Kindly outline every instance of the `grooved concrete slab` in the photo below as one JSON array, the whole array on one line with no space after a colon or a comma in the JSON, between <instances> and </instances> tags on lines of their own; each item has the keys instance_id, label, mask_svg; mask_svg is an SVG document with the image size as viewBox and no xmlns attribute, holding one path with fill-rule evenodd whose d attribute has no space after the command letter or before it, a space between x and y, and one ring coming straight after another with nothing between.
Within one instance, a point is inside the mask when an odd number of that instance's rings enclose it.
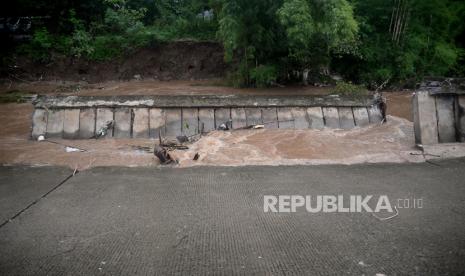
<instances>
[{"instance_id":1,"label":"grooved concrete slab","mask_svg":"<svg viewBox=\"0 0 465 276\"><path fill-rule=\"evenodd\" d=\"M215 128L214 109L210 109L203 108L199 109L199 127L200 131L207 132L211 131L216 129Z\"/></svg>"},{"instance_id":2,"label":"grooved concrete slab","mask_svg":"<svg viewBox=\"0 0 465 276\"><path fill-rule=\"evenodd\" d=\"M63 132L64 114L64 110L49 110L48 115L47 124L47 128L46 133L47 131L47 137L62 137Z\"/></svg>"},{"instance_id":3,"label":"grooved concrete slab","mask_svg":"<svg viewBox=\"0 0 465 276\"><path fill-rule=\"evenodd\" d=\"M231 108L231 112L232 124L233 129L235 128L239 128L247 126L246 115L244 108Z\"/></svg>"},{"instance_id":4,"label":"grooved concrete slab","mask_svg":"<svg viewBox=\"0 0 465 276\"><path fill-rule=\"evenodd\" d=\"M0 225L11 218L36 200L40 199L45 194L62 181L73 172L72 169L56 167L24 167L20 166L12 167L6 167L0 166ZM0 253L0 274L6 273L2 269L1 260L3 253ZM21 217L16 218L21 220Z\"/></svg>"},{"instance_id":5,"label":"grooved concrete slab","mask_svg":"<svg viewBox=\"0 0 465 276\"><path fill-rule=\"evenodd\" d=\"M182 112L180 108L171 108L165 110L165 126L166 136L170 137L174 137L178 136L182 134Z\"/></svg>"},{"instance_id":6,"label":"grooved concrete slab","mask_svg":"<svg viewBox=\"0 0 465 276\"><path fill-rule=\"evenodd\" d=\"M355 123L354 118L351 107L342 107L338 108L338 109L340 125L342 129L351 129L355 127Z\"/></svg>"},{"instance_id":7,"label":"grooved concrete slab","mask_svg":"<svg viewBox=\"0 0 465 276\"><path fill-rule=\"evenodd\" d=\"M95 109L89 108L85 109L81 109L80 111L79 126L79 138L83 139L87 139L92 137L95 135L95 131L96 113Z\"/></svg>"},{"instance_id":8,"label":"grooved concrete slab","mask_svg":"<svg viewBox=\"0 0 465 276\"><path fill-rule=\"evenodd\" d=\"M114 118L115 116L114 137L117 138L130 138L131 136L131 124L132 114L131 109L127 108L119 108L115 110Z\"/></svg>"},{"instance_id":9,"label":"grooved concrete slab","mask_svg":"<svg viewBox=\"0 0 465 276\"><path fill-rule=\"evenodd\" d=\"M294 120L294 125L296 129L307 129L309 126L308 117L305 108L292 108L290 109Z\"/></svg>"},{"instance_id":10,"label":"grooved concrete slab","mask_svg":"<svg viewBox=\"0 0 465 276\"><path fill-rule=\"evenodd\" d=\"M278 127L284 129L291 129L295 128L294 123L294 119L290 108L277 108L278 123Z\"/></svg>"},{"instance_id":11,"label":"grooved concrete slab","mask_svg":"<svg viewBox=\"0 0 465 276\"><path fill-rule=\"evenodd\" d=\"M110 108L97 108L96 113L96 131L100 130L101 128L106 126L108 122L113 121L114 117L113 110ZM113 136L113 129L110 129L107 133L104 138L109 138Z\"/></svg>"},{"instance_id":12,"label":"grooved concrete slab","mask_svg":"<svg viewBox=\"0 0 465 276\"><path fill-rule=\"evenodd\" d=\"M134 115L133 124L133 138L149 138L149 109L147 108L134 108L133 111Z\"/></svg>"},{"instance_id":13,"label":"grooved concrete slab","mask_svg":"<svg viewBox=\"0 0 465 276\"><path fill-rule=\"evenodd\" d=\"M309 128L316 129L323 129L325 125L324 123L324 119L322 109L321 107L310 107L312 108L307 108L306 110L309 122Z\"/></svg>"},{"instance_id":14,"label":"grooved concrete slab","mask_svg":"<svg viewBox=\"0 0 465 276\"><path fill-rule=\"evenodd\" d=\"M464 227L465 193L465 161L461 159L427 164L392 164L341 166L278 166L175 168L97 168L79 173L17 218L0 229L0 270L3 275L308 275L464 275L465 241ZM387 196L391 204L398 204L398 199L422 198L423 208L398 208L398 216L382 222L370 213L309 213L302 206L290 213L264 213L264 195L309 195L313 201L319 195L343 195L345 204L350 195L374 195L367 205L375 206L380 194ZM9 177L8 169L0 170L0 185L17 182L23 185L9 185L5 191L16 191L15 196L28 194L22 190L28 188L33 198L37 196L38 183L34 175L44 182L57 183L62 177L40 175L35 168L31 172L15 173L16 177ZM387 218L392 213L378 213L378 217ZM49 168L42 172L53 171Z\"/></svg>"},{"instance_id":15,"label":"grooved concrete slab","mask_svg":"<svg viewBox=\"0 0 465 276\"><path fill-rule=\"evenodd\" d=\"M438 141L441 143L456 142L456 133L455 128L456 128L454 112L454 96L446 95L435 96L436 100L436 108L438 124Z\"/></svg>"},{"instance_id":16,"label":"grooved concrete slab","mask_svg":"<svg viewBox=\"0 0 465 276\"><path fill-rule=\"evenodd\" d=\"M63 134L63 138L68 139L73 139L78 137L79 135L79 124L80 110L78 109L66 109L64 112L64 119Z\"/></svg>"},{"instance_id":17,"label":"grooved concrete slab","mask_svg":"<svg viewBox=\"0 0 465 276\"><path fill-rule=\"evenodd\" d=\"M331 128L340 128L340 124L339 119L338 109L334 107L324 107L322 109L325 122L325 126Z\"/></svg>"},{"instance_id":18,"label":"grooved concrete slab","mask_svg":"<svg viewBox=\"0 0 465 276\"><path fill-rule=\"evenodd\" d=\"M363 127L369 125L369 117L368 112L366 107L354 107L352 108L355 121L355 124L360 127Z\"/></svg>"},{"instance_id":19,"label":"grooved concrete slab","mask_svg":"<svg viewBox=\"0 0 465 276\"><path fill-rule=\"evenodd\" d=\"M277 114L277 109L275 108L262 108L262 115L263 123L265 124L265 128L273 129L274 128L278 128L278 124L277 119L278 121Z\"/></svg>"},{"instance_id":20,"label":"grooved concrete slab","mask_svg":"<svg viewBox=\"0 0 465 276\"><path fill-rule=\"evenodd\" d=\"M219 109L215 109L215 127L217 128L222 124L224 123L225 124L229 122L231 118L230 112L231 112L230 108L217 108Z\"/></svg>"},{"instance_id":21,"label":"grooved concrete slab","mask_svg":"<svg viewBox=\"0 0 465 276\"><path fill-rule=\"evenodd\" d=\"M32 120L32 131L31 135L33 139L37 139L38 136L47 134L46 133L47 127L47 121L48 115L46 110L44 109L35 109L33 113Z\"/></svg>"},{"instance_id":22,"label":"grooved concrete slab","mask_svg":"<svg viewBox=\"0 0 465 276\"><path fill-rule=\"evenodd\" d=\"M369 116L369 119L370 123L378 123L382 122L383 118L381 111L377 105L373 105L373 106L367 108Z\"/></svg>"},{"instance_id":23,"label":"grooved concrete slab","mask_svg":"<svg viewBox=\"0 0 465 276\"><path fill-rule=\"evenodd\" d=\"M459 137L461 142L465 142L465 95L464 97L463 95L458 97L458 103L457 101L458 110L458 114L459 122L458 120Z\"/></svg>"},{"instance_id":24,"label":"grooved concrete slab","mask_svg":"<svg viewBox=\"0 0 465 276\"><path fill-rule=\"evenodd\" d=\"M150 109L149 110L149 129L150 133L149 134L150 138L154 138L156 139L160 137L158 136L164 137L165 135L165 113L163 109L159 108L152 108Z\"/></svg>"},{"instance_id":25,"label":"grooved concrete slab","mask_svg":"<svg viewBox=\"0 0 465 276\"><path fill-rule=\"evenodd\" d=\"M198 109L196 108L183 108L182 111L182 121L183 119L182 127L182 131L183 135L190 136L194 135L199 133L198 114Z\"/></svg>"},{"instance_id":26,"label":"grooved concrete slab","mask_svg":"<svg viewBox=\"0 0 465 276\"><path fill-rule=\"evenodd\" d=\"M416 143L421 144L429 145L438 143L438 130L437 125L436 106L434 97L430 95L425 91L417 91L413 99L414 123L415 133L415 137Z\"/></svg>"},{"instance_id":27,"label":"grooved concrete slab","mask_svg":"<svg viewBox=\"0 0 465 276\"><path fill-rule=\"evenodd\" d=\"M261 124L263 123L261 109L259 108L245 108L247 125L256 125Z\"/></svg>"}]
</instances>

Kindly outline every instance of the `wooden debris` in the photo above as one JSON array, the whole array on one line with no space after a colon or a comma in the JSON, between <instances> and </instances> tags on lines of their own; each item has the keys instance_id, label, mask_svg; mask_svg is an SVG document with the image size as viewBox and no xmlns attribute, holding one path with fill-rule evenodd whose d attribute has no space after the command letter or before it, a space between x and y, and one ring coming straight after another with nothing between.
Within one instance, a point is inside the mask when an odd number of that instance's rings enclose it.
<instances>
[{"instance_id":1,"label":"wooden debris","mask_svg":"<svg viewBox=\"0 0 465 276\"><path fill-rule=\"evenodd\" d=\"M159 159L161 164L170 164L176 161L171 157L171 156L166 149L158 145L155 145L154 151L154 155Z\"/></svg>"}]
</instances>

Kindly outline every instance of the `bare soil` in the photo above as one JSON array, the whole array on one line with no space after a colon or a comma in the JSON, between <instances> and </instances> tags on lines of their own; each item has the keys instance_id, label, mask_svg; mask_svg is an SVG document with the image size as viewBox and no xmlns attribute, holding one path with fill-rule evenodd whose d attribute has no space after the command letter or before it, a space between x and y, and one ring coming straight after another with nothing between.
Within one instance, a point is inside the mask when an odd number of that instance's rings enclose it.
<instances>
[{"instance_id":1,"label":"bare soil","mask_svg":"<svg viewBox=\"0 0 465 276\"><path fill-rule=\"evenodd\" d=\"M52 57L52 61L46 64L34 62L28 58L20 57L7 68L1 68L0 73L1 77L17 80L36 81L52 81L56 80L65 81L84 81L90 83L103 82L113 80L130 80L136 78L140 79L163 80L192 79L204 79L224 76L227 66L224 60L223 48L219 43L210 42L176 41L138 50L121 58L115 58L110 61L100 62L57 56Z\"/></svg>"}]
</instances>

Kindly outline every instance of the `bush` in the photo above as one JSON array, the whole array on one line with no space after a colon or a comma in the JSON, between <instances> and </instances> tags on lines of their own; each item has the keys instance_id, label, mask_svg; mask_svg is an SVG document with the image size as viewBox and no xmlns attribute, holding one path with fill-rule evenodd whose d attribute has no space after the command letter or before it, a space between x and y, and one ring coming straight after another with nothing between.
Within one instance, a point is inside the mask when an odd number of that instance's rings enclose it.
<instances>
[{"instance_id":1,"label":"bush","mask_svg":"<svg viewBox=\"0 0 465 276\"><path fill-rule=\"evenodd\" d=\"M276 83L277 75L277 71L275 67L276 66L266 65L260 65L257 67L252 69L250 73L251 80L255 83L255 86L260 88L267 87L268 87Z\"/></svg>"},{"instance_id":2,"label":"bush","mask_svg":"<svg viewBox=\"0 0 465 276\"><path fill-rule=\"evenodd\" d=\"M21 53L23 53L30 57L35 61L40 62L49 62L51 55L51 50L54 44L54 40L52 35L44 28L40 28L34 32L31 42L23 45L17 50Z\"/></svg>"},{"instance_id":3,"label":"bush","mask_svg":"<svg viewBox=\"0 0 465 276\"><path fill-rule=\"evenodd\" d=\"M365 87L365 86L360 85L356 85L349 82L339 81L336 85L331 91L332 93L345 96L358 96L365 95L369 92L368 91Z\"/></svg>"}]
</instances>

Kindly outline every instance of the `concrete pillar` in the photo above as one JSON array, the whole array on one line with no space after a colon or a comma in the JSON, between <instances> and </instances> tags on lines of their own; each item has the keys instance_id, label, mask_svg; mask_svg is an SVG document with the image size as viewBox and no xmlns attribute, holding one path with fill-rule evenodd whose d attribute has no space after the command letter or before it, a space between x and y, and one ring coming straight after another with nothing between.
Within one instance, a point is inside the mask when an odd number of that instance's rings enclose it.
<instances>
[{"instance_id":1,"label":"concrete pillar","mask_svg":"<svg viewBox=\"0 0 465 276\"><path fill-rule=\"evenodd\" d=\"M132 133L133 133L132 137L135 138L149 138L149 109L147 108L134 108L133 111L133 124L132 129L133 127Z\"/></svg>"},{"instance_id":2,"label":"concrete pillar","mask_svg":"<svg viewBox=\"0 0 465 276\"><path fill-rule=\"evenodd\" d=\"M130 138L131 136L132 111L128 108L117 108L114 115L115 119L114 132L114 137L117 138Z\"/></svg>"},{"instance_id":3,"label":"concrete pillar","mask_svg":"<svg viewBox=\"0 0 465 276\"><path fill-rule=\"evenodd\" d=\"M43 135L45 136L47 128L47 121L48 115L46 110L44 109L35 109L32 118L32 134L31 132L32 139L37 139L39 135Z\"/></svg>"},{"instance_id":4,"label":"concrete pillar","mask_svg":"<svg viewBox=\"0 0 465 276\"><path fill-rule=\"evenodd\" d=\"M309 122L307 117L306 108L294 107L289 110L291 111L294 121L294 127L297 129L307 129L309 126Z\"/></svg>"},{"instance_id":5,"label":"concrete pillar","mask_svg":"<svg viewBox=\"0 0 465 276\"><path fill-rule=\"evenodd\" d=\"M96 131L99 131L101 128L106 126L108 122L110 122L114 120L113 115L114 117L113 110L110 108L97 108L96 113ZM102 138L111 138L113 135L113 129L109 129L106 135Z\"/></svg>"},{"instance_id":6,"label":"concrete pillar","mask_svg":"<svg viewBox=\"0 0 465 276\"><path fill-rule=\"evenodd\" d=\"M335 107L322 107L325 124L325 126L331 128L340 128L339 118L338 109Z\"/></svg>"},{"instance_id":7,"label":"concrete pillar","mask_svg":"<svg viewBox=\"0 0 465 276\"><path fill-rule=\"evenodd\" d=\"M54 109L50 110L49 109L48 116L46 134L47 137L54 138L62 138L63 133L64 115L64 110L52 110Z\"/></svg>"},{"instance_id":8,"label":"concrete pillar","mask_svg":"<svg viewBox=\"0 0 465 276\"><path fill-rule=\"evenodd\" d=\"M150 138L154 138L158 140L159 136L164 137L165 135L165 113L163 109L159 108L151 108L149 111L149 134Z\"/></svg>"},{"instance_id":9,"label":"concrete pillar","mask_svg":"<svg viewBox=\"0 0 465 276\"><path fill-rule=\"evenodd\" d=\"M265 128L269 128L270 129L274 128L278 128L277 115L277 109L275 108L262 108L262 119L265 126Z\"/></svg>"},{"instance_id":10,"label":"concrete pillar","mask_svg":"<svg viewBox=\"0 0 465 276\"><path fill-rule=\"evenodd\" d=\"M417 91L413 98L414 125L415 139L417 144L429 145L438 143L438 130L437 125L436 106L434 97L430 95L427 91Z\"/></svg>"},{"instance_id":11,"label":"concrete pillar","mask_svg":"<svg viewBox=\"0 0 465 276\"><path fill-rule=\"evenodd\" d=\"M214 109L210 108L199 108L199 127L200 131L207 132L209 132L215 130L215 120Z\"/></svg>"},{"instance_id":12,"label":"concrete pillar","mask_svg":"<svg viewBox=\"0 0 465 276\"><path fill-rule=\"evenodd\" d=\"M244 108L231 108L231 112L232 124L233 129L241 128L246 126L247 125L246 118L246 114Z\"/></svg>"},{"instance_id":13,"label":"concrete pillar","mask_svg":"<svg viewBox=\"0 0 465 276\"><path fill-rule=\"evenodd\" d=\"M76 108L74 109L65 109L64 114L63 134L63 138L68 139L74 139L78 138L79 134L79 132L80 110Z\"/></svg>"},{"instance_id":14,"label":"concrete pillar","mask_svg":"<svg viewBox=\"0 0 465 276\"><path fill-rule=\"evenodd\" d=\"M445 143L456 142L456 129L454 109L454 96L450 95L439 95L435 96L436 102L436 111L438 126L438 143Z\"/></svg>"},{"instance_id":15,"label":"concrete pillar","mask_svg":"<svg viewBox=\"0 0 465 276\"><path fill-rule=\"evenodd\" d=\"M354 107L353 109L352 107L355 122L356 126L363 127L369 125L369 117L368 112L366 107Z\"/></svg>"},{"instance_id":16,"label":"concrete pillar","mask_svg":"<svg viewBox=\"0 0 465 276\"><path fill-rule=\"evenodd\" d=\"M262 124L263 123L262 118L261 109L259 108L245 108L247 125L249 126L254 125Z\"/></svg>"},{"instance_id":17,"label":"concrete pillar","mask_svg":"<svg viewBox=\"0 0 465 276\"><path fill-rule=\"evenodd\" d=\"M194 135L199 133L198 114L198 109L196 108L183 108L182 111L182 131L183 135L190 136Z\"/></svg>"},{"instance_id":18,"label":"concrete pillar","mask_svg":"<svg viewBox=\"0 0 465 276\"><path fill-rule=\"evenodd\" d=\"M166 133L165 133L167 137L175 137L181 135L182 135L182 112L181 108L168 108L166 109L165 110L165 127Z\"/></svg>"},{"instance_id":19,"label":"concrete pillar","mask_svg":"<svg viewBox=\"0 0 465 276\"><path fill-rule=\"evenodd\" d=\"M290 108L278 108L277 110L278 122L278 126L279 128L288 129L293 129L295 128L294 123L294 119Z\"/></svg>"},{"instance_id":20,"label":"concrete pillar","mask_svg":"<svg viewBox=\"0 0 465 276\"><path fill-rule=\"evenodd\" d=\"M343 129L351 129L355 127L355 123L354 118L351 107L339 107L338 110L340 127Z\"/></svg>"}]
</instances>

